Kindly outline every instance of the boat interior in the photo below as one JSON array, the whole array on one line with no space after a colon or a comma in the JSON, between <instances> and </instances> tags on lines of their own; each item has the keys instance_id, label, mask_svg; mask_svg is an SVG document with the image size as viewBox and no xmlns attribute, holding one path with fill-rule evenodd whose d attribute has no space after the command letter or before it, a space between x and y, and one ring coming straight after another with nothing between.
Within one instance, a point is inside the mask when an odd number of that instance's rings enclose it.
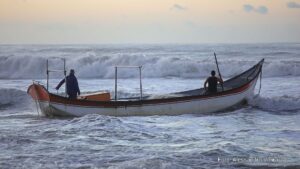
<instances>
[{"instance_id":1,"label":"boat interior","mask_svg":"<svg viewBox=\"0 0 300 169\"><path fill-rule=\"evenodd\" d=\"M147 100L156 99L171 98L180 97L193 96L206 95L210 95L211 93L206 92L204 88L202 88L191 90L161 95L143 95L142 92L142 84L141 84L140 85L140 92L141 90L140 96L136 97L119 98L116 94L112 99L112 97L109 92L99 92L88 93L82 96L77 97L82 100L101 101L128 101ZM261 70L264 59L261 60L261 61L252 67L240 74L224 81L223 86L219 84L218 84L217 88L219 93L234 89L242 86L248 83L256 77L258 76ZM129 67L132 68L139 68L140 72L141 73L141 66L137 66L139 67ZM64 75L66 76L66 71L64 66ZM49 77L47 77L47 89L48 87L48 81ZM141 78L141 74L140 75L140 83L141 83ZM117 90L117 84L115 90L116 92ZM116 73L115 77L117 77L117 70ZM65 65L65 59L64 61L64 65ZM47 72L48 70L48 65L47 67ZM116 81L117 83L117 78Z\"/></svg>"},{"instance_id":2,"label":"boat interior","mask_svg":"<svg viewBox=\"0 0 300 169\"><path fill-rule=\"evenodd\" d=\"M223 88L219 83L217 87L218 91L218 92L222 92L237 88L242 86L248 83L252 80L259 74L262 64L264 60L262 59L260 62L249 69L238 75L229 79L224 81L223 86ZM201 88L197 89L179 92L166 94L164 95L151 95L143 96L142 100L155 99L167 98L178 97L194 96L199 95L210 95L210 93L206 92L204 88ZM138 100L141 98L139 97L133 97L129 98L119 98L119 100Z\"/></svg>"}]
</instances>

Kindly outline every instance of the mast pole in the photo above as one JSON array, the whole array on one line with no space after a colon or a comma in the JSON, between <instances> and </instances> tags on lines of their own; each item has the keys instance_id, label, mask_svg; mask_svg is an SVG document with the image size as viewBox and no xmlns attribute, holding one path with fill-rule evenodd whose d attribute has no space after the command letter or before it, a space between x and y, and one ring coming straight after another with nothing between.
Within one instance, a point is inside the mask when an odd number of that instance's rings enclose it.
<instances>
[{"instance_id":1,"label":"mast pole","mask_svg":"<svg viewBox=\"0 0 300 169\"><path fill-rule=\"evenodd\" d=\"M214 54L215 60L217 67L218 73L221 80L223 81L219 68L217 57L215 52ZM223 92L224 90L223 83L222 85L221 83L222 89Z\"/></svg>"},{"instance_id":2,"label":"mast pole","mask_svg":"<svg viewBox=\"0 0 300 169\"><path fill-rule=\"evenodd\" d=\"M64 71L65 85L65 96L67 96L67 85L66 72L66 60L67 59L63 58L64 66Z\"/></svg>"},{"instance_id":3,"label":"mast pole","mask_svg":"<svg viewBox=\"0 0 300 169\"><path fill-rule=\"evenodd\" d=\"M48 58L46 61L46 67L47 71L46 69L47 79L47 91L49 91L48 87L49 89L49 67Z\"/></svg>"},{"instance_id":4,"label":"mast pole","mask_svg":"<svg viewBox=\"0 0 300 169\"><path fill-rule=\"evenodd\" d=\"M117 101L117 66L115 66L115 101Z\"/></svg>"},{"instance_id":5,"label":"mast pole","mask_svg":"<svg viewBox=\"0 0 300 169\"><path fill-rule=\"evenodd\" d=\"M142 66L139 66L139 70L140 82L140 100L142 100L143 93L142 90L142 73L141 72Z\"/></svg>"}]
</instances>

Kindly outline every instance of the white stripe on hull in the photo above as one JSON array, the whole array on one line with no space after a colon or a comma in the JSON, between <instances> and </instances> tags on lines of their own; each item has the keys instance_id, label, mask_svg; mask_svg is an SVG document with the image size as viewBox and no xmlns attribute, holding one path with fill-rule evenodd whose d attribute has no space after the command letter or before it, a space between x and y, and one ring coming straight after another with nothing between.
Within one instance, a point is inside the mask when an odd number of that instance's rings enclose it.
<instances>
[{"instance_id":1,"label":"white stripe on hull","mask_svg":"<svg viewBox=\"0 0 300 169\"><path fill-rule=\"evenodd\" d=\"M39 104L42 111L45 115L52 116L83 116L89 114L97 114L113 116L138 116L161 115L175 115L197 113L209 113L219 111L233 106L237 104L246 99L246 100L252 97L254 93L255 83L256 85L257 78L251 83L249 88L242 92L229 95L202 99L198 99L185 101L168 103L152 104L146 104L139 106L132 106L112 108L105 108L93 107L70 105L66 105L58 103L54 103L44 102L40 101Z\"/></svg>"}]
</instances>

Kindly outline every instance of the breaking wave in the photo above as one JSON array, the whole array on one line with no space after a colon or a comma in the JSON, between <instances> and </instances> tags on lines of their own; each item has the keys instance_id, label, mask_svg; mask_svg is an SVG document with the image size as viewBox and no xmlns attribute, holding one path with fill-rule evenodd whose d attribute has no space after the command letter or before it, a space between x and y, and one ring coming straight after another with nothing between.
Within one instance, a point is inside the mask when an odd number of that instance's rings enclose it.
<instances>
[{"instance_id":1,"label":"breaking wave","mask_svg":"<svg viewBox=\"0 0 300 169\"><path fill-rule=\"evenodd\" d=\"M115 73L114 68L115 65L143 65L143 77L148 78L176 77L185 78L193 78L206 77L212 69L217 69L213 61L197 57L160 56L132 55L102 56L98 56L87 54L89 56L67 58L67 68L74 68L79 78L113 78ZM45 78L46 74L46 58L42 57L24 56L14 56L6 57L0 56L0 78L5 79L30 79ZM278 61L266 60L264 67L263 73L265 77L290 76L300 76L300 61ZM254 65L257 61L242 61L239 59L235 60L220 60L220 68L224 77L229 77L238 74ZM118 77L125 78L137 77L139 72L131 69L124 69L118 72ZM54 59L51 63L53 69L61 69L58 67L63 65ZM59 74L51 74L52 77L59 77Z\"/></svg>"},{"instance_id":2,"label":"breaking wave","mask_svg":"<svg viewBox=\"0 0 300 169\"><path fill-rule=\"evenodd\" d=\"M0 107L5 106L12 106L23 107L29 104L30 102L30 98L25 91L20 90L16 89L0 89L0 94L1 92L0 99Z\"/></svg>"},{"instance_id":3,"label":"breaking wave","mask_svg":"<svg viewBox=\"0 0 300 169\"><path fill-rule=\"evenodd\" d=\"M289 96L283 95L285 96L271 97L263 97L259 96L250 101L249 104L255 107L257 107L264 110L271 111L276 111L274 112L283 111L299 111L300 109L300 98L297 98Z\"/></svg>"},{"instance_id":4,"label":"breaking wave","mask_svg":"<svg viewBox=\"0 0 300 169\"><path fill-rule=\"evenodd\" d=\"M194 78L205 77L209 74L211 70L216 68L212 53L216 50L220 53L218 58L221 71L224 77L231 77L251 67L261 59L265 57L264 76L268 77L287 76L300 76L299 46L297 44L286 46L278 45L211 45L170 45L161 45L111 46L107 45L97 46L64 45L26 46L0 46L1 51L0 56L0 78L5 79L30 79L45 78L46 74L46 58L61 57L66 58L67 62L67 69L75 69L77 75L81 78L114 78L114 65L134 66L143 65L143 77L148 78L176 77L185 78ZM122 78L138 77L138 71L125 69L118 72L118 76ZM55 69L62 69L63 63L56 58L50 61L50 68ZM50 77L61 77L62 73L60 75L54 74Z\"/></svg>"}]
</instances>

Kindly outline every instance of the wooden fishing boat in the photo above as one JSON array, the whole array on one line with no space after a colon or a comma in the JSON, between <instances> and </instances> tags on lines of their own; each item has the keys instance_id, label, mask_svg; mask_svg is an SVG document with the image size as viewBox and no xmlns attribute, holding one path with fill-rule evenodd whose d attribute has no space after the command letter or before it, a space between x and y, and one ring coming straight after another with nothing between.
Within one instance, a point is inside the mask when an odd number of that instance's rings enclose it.
<instances>
[{"instance_id":1,"label":"wooden fishing boat","mask_svg":"<svg viewBox=\"0 0 300 169\"><path fill-rule=\"evenodd\" d=\"M43 114L47 116L83 116L89 114L96 114L114 116L138 116L161 115L175 115L195 113L199 114L204 113L210 113L223 110L250 99L254 96L254 91L258 78L261 77L261 73L264 60L263 58L262 60L252 67L244 72L223 82L223 87L218 86L218 90L219 92L211 94L205 92L203 88L164 95L159 97L147 96L142 96L138 98L129 98L118 100L117 97L110 99L107 93L99 93L87 95L78 99L69 99L66 97L51 93L42 85L34 82L28 89L28 93L33 99Z\"/></svg>"}]
</instances>

